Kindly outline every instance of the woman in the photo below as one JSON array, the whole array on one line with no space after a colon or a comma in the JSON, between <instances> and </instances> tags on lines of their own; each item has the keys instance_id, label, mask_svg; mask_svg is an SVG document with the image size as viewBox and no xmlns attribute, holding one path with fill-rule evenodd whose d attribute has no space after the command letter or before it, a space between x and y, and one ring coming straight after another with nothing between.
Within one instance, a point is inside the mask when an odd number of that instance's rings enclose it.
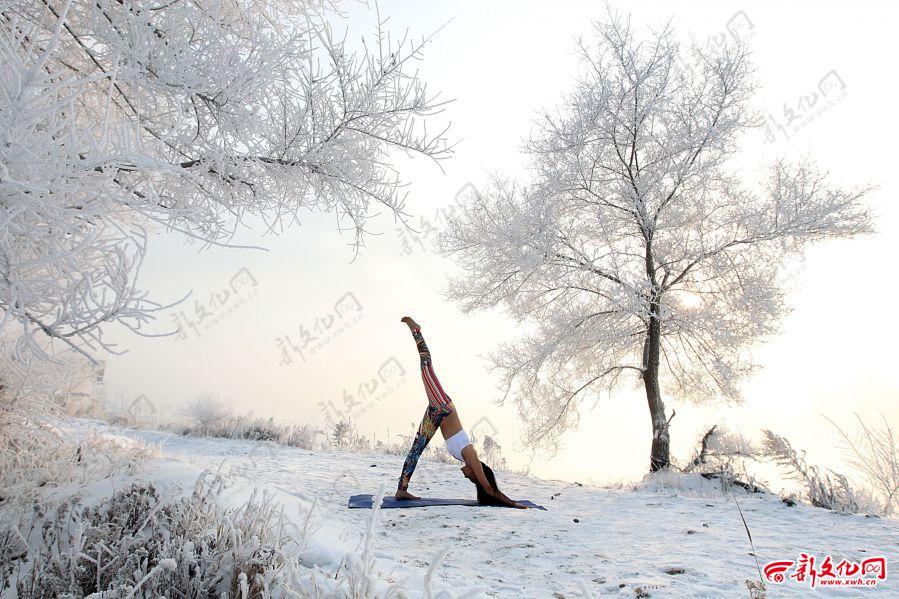
<instances>
[{"instance_id":1,"label":"woman","mask_svg":"<svg viewBox=\"0 0 899 599\"><path fill-rule=\"evenodd\" d=\"M511 500L498 489L492 470L478 459L477 453L462 425L456 409L452 401L442 388L433 370L431 356L421 332L421 328L411 317L405 317L400 320L408 326L417 345L420 357L422 376L429 403L411 448L405 460L395 497L399 499L420 499L407 491L409 483L420 456L439 427L446 443L448 452L465 465L461 468L462 474L476 485L478 502L483 504L507 506L526 509L526 506Z\"/></svg>"}]
</instances>

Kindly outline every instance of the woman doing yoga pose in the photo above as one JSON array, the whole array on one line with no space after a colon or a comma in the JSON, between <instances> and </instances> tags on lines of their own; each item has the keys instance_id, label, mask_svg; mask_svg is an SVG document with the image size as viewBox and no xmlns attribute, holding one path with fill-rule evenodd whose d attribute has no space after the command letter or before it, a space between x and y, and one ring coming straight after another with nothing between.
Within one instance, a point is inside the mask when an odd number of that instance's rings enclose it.
<instances>
[{"instance_id":1,"label":"woman doing yoga pose","mask_svg":"<svg viewBox=\"0 0 899 599\"><path fill-rule=\"evenodd\" d=\"M446 443L448 452L454 457L465 464L461 469L464 476L476 485L479 503L524 508L528 507L510 499L499 490L492 470L485 464L479 460L477 453L462 425L457 411L452 401L443 389L434 372L430 353L422 335L420 326L410 317L405 317L401 320L408 326L417 345L420 358L422 377L429 403L412 445L404 463L395 498L400 499L420 499L408 492L409 482L422 453L439 427Z\"/></svg>"}]
</instances>

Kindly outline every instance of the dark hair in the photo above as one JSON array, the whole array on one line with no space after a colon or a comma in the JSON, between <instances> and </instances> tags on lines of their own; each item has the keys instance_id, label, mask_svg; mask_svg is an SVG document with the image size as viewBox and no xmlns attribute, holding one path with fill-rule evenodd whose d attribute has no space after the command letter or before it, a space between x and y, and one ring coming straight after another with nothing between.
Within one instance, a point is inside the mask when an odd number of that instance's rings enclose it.
<instances>
[{"instance_id":1,"label":"dark hair","mask_svg":"<svg viewBox=\"0 0 899 599\"><path fill-rule=\"evenodd\" d=\"M478 503L484 505L505 505L505 504L490 494L482 487L480 483L475 480L477 499ZM489 466L482 462L481 463L484 473L488 481L495 492L499 491L493 471Z\"/></svg>"}]
</instances>

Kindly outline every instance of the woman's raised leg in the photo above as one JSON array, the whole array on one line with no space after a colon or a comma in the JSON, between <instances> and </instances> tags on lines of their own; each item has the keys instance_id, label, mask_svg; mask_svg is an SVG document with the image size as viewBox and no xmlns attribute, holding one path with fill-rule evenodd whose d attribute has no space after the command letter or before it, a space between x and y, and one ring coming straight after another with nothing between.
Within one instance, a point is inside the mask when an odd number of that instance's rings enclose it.
<instances>
[{"instance_id":1,"label":"woman's raised leg","mask_svg":"<svg viewBox=\"0 0 899 599\"><path fill-rule=\"evenodd\" d=\"M420 360L423 381L429 405L423 417L415 438L405 460L395 497L408 499L416 498L407 492L411 477L424 450L444 419L455 410L451 400L445 392L434 374L430 352L425 342L418 324L409 317L402 319L409 327L418 349Z\"/></svg>"},{"instance_id":2,"label":"woman's raised leg","mask_svg":"<svg viewBox=\"0 0 899 599\"><path fill-rule=\"evenodd\" d=\"M453 405L451 399L442 387L434 371L432 361L431 354L424 339L419 326L413 322L410 326L410 330L415 341L419 352L422 377L429 402L432 406L449 411L453 410Z\"/></svg>"}]
</instances>

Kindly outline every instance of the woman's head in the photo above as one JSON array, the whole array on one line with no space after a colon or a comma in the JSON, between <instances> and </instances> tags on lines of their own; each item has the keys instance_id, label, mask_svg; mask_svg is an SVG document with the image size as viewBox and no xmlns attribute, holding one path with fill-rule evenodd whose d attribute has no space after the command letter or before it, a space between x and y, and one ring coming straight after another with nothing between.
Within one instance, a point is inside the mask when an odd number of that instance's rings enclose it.
<instances>
[{"instance_id":1,"label":"woman's head","mask_svg":"<svg viewBox=\"0 0 899 599\"><path fill-rule=\"evenodd\" d=\"M480 504L491 505L502 505L502 503L486 491L478 481L467 465L462 470L464 475L476 485L477 500ZM495 491L499 491L494 474L491 468L481 461L481 465L488 482Z\"/></svg>"}]
</instances>

